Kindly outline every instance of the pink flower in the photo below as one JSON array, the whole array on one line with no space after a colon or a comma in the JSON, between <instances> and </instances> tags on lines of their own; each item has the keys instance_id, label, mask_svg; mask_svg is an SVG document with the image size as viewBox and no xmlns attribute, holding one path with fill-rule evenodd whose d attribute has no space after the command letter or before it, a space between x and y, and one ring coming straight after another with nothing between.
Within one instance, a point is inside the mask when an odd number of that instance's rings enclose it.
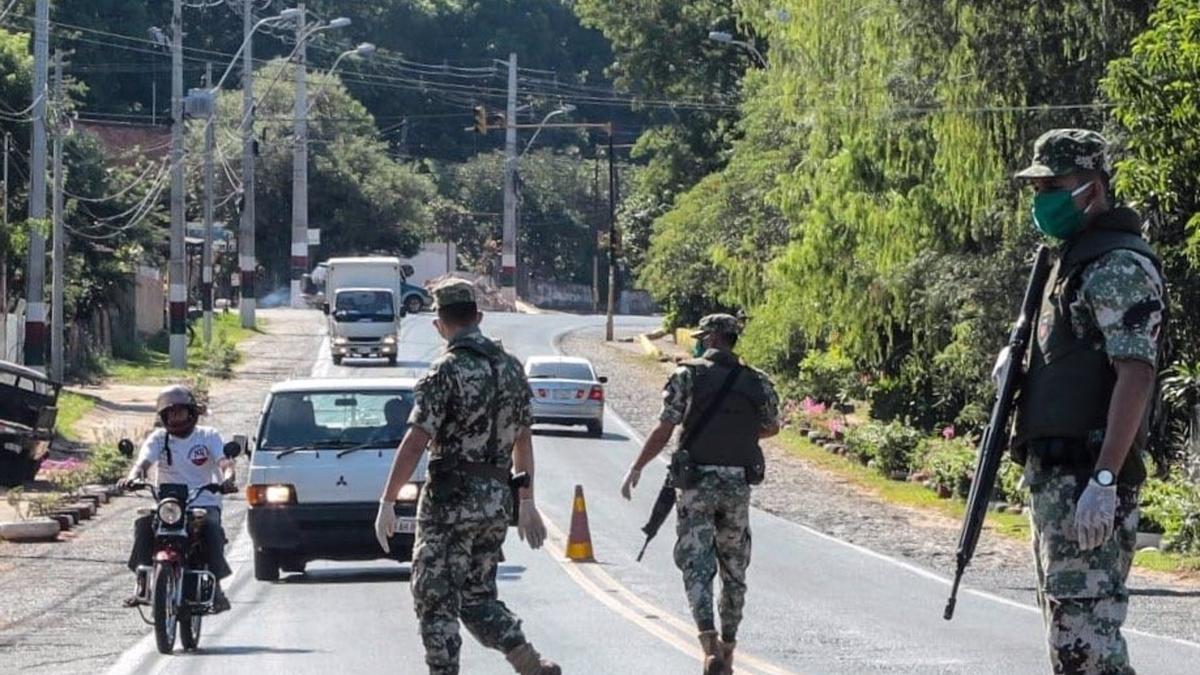
<instances>
[{"instance_id":1,"label":"pink flower","mask_svg":"<svg viewBox=\"0 0 1200 675\"><path fill-rule=\"evenodd\" d=\"M956 437L956 433L955 429L953 425L949 425L943 429L941 433L942 437L946 440L951 440Z\"/></svg>"},{"instance_id":2,"label":"pink flower","mask_svg":"<svg viewBox=\"0 0 1200 675\"><path fill-rule=\"evenodd\" d=\"M827 411L827 407L823 404L816 402L811 397L807 397L802 401L801 405L803 412L808 415L819 415L823 414Z\"/></svg>"}]
</instances>

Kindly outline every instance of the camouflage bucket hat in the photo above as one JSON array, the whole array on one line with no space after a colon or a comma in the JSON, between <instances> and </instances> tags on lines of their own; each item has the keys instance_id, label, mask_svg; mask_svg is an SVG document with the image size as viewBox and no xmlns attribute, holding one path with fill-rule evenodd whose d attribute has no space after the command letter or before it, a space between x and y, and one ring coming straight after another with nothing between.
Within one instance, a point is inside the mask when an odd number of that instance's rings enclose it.
<instances>
[{"instance_id":1,"label":"camouflage bucket hat","mask_svg":"<svg viewBox=\"0 0 1200 675\"><path fill-rule=\"evenodd\" d=\"M475 289L471 283L464 280L452 279L437 285L432 291L435 302L434 310L460 304L476 303Z\"/></svg>"},{"instance_id":2,"label":"camouflage bucket hat","mask_svg":"<svg viewBox=\"0 0 1200 675\"><path fill-rule=\"evenodd\" d=\"M1046 132L1037 139L1034 146L1033 160L1030 166L1017 173L1015 177L1021 179L1043 178L1062 176L1082 170L1095 170L1111 175L1111 164L1107 154L1108 141L1102 135L1094 131L1083 129L1054 129Z\"/></svg>"},{"instance_id":3,"label":"camouflage bucket hat","mask_svg":"<svg viewBox=\"0 0 1200 675\"><path fill-rule=\"evenodd\" d=\"M719 313L708 315L702 318L699 323L698 329L691 334L693 338L698 337L712 333L717 333L735 336L739 335L741 331L741 327L737 319L733 316L728 314Z\"/></svg>"}]
</instances>

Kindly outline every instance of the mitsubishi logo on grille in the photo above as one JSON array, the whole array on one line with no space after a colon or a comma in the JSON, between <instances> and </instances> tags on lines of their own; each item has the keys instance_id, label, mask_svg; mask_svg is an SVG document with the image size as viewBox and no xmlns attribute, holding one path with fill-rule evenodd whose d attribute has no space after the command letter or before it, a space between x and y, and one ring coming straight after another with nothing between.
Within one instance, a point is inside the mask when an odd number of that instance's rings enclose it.
<instances>
[{"instance_id":1,"label":"mitsubishi logo on grille","mask_svg":"<svg viewBox=\"0 0 1200 675\"><path fill-rule=\"evenodd\" d=\"M339 478L335 484L337 486L347 486L348 484L345 479L343 474L342 476L339 476Z\"/></svg>"}]
</instances>

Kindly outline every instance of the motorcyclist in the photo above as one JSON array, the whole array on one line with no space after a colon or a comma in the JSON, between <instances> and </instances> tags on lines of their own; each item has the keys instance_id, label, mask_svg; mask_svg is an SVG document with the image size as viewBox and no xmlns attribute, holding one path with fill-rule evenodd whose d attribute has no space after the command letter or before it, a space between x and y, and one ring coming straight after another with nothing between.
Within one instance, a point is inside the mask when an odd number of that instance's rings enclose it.
<instances>
[{"instance_id":1,"label":"motorcyclist","mask_svg":"<svg viewBox=\"0 0 1200 675\"><path fill-rule=\"evenodd\" d=\"M233 462L224 456L222 439L216 429L198 425L200 409L192 392L186 386L174 385L162 390L157 397L156 410L163 427L152 432L143 442L135 463L127 477L118 482L118 488L127 489L131 483L143 481L151 466L156 466L156 484L185 484L191 492L210 483L221 483L231 492L234 484ZM213 604L213 613L227 611L230 605L220 586L220 580L230 575L231 570L224 556L225 535L221 523L221 495L204 490L190 505L194 508L204 508L207 512L202 534L210 572L217 578ZM152 514L140 517L135 521L134 542L128 565L135 573L138 565L152 565L154 535ZM138 603L136 594L124 603L132 607Z\"/></svg>"}]
</instances>

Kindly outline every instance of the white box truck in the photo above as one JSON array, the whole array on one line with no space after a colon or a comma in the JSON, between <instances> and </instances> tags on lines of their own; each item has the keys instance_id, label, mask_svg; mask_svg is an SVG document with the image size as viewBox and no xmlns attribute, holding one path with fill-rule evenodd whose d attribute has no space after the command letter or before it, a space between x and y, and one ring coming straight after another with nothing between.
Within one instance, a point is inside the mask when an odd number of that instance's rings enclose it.
<instances>
[{"instance_id":1,"label":"white box truck","mask_svg":"<svg viewBox=\"0 0 1200 675\"><path fill-rule=\"evenodd\" d=\"M385 358L393 366L397 360L397 347L401 317L406 314L401 295L405 271L399 259L394 257L355 257L351 258L332 258L326 262L324 311L327 315L332 359L334 363L340 365L344 358Z\"/></svg>"}]
</instances>

